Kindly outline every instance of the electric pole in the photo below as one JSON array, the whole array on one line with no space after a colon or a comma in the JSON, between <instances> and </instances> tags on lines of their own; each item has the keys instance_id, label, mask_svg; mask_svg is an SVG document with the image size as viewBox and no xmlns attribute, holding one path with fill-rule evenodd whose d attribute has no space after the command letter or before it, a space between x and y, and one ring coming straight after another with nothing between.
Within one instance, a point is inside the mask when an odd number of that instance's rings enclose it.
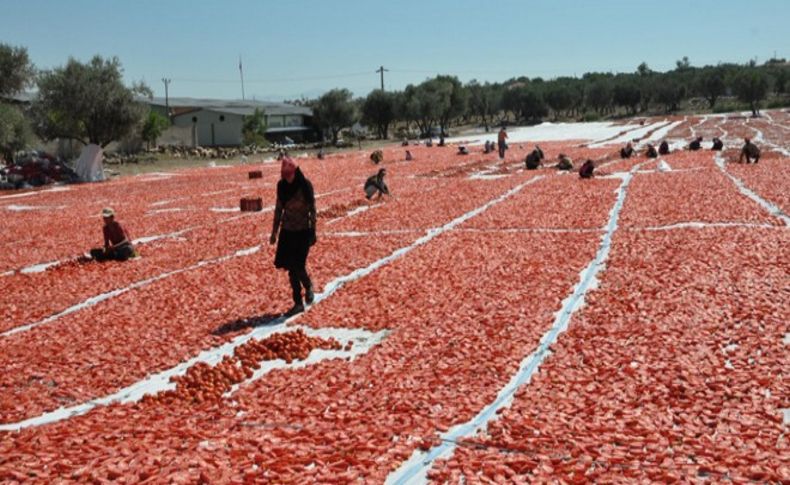
<instances>
[{"instance_id":1,"label":"electric pole","mask_svg":"<svg viewBox=\"0 0 790 485\"><path fill-rule=\"evenodd\" d=\"M239 67L241 82L242 100L245 100L244 83L243 72L241 54L239 57Z\"/></svg>"},{"instance_id":2,"label":"electric pole","mask_svg":"<svg viewBox=\"0 0 790 485\"><path fill-rule=\"evenodd\" d=\"M168 119L170 119L169 100L169 90L168 90L171 79L167 78L162 78L162 82L164 83L165 89L166 114L167 114Z\"/></svg>"},{"instance_id":3,"label":"electric pole","mask_svg":"<svg viewBox=\"0 0 790 485\"><path fill-rule=\"evenodd\" d=\"M379 66L381 67L374 72L380 73L381 85L381 90L384 91L384 72L388 72L389 70L384 68L383 66Z\"/></svg>"}]
</instances>

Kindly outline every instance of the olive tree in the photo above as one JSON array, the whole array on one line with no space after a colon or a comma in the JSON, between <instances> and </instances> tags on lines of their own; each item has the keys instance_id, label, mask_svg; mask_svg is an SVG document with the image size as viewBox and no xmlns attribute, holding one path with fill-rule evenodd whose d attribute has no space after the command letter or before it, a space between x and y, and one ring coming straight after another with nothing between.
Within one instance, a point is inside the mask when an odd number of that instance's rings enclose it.
<instances>
[{"instance_id":1,"label":"olive tree","mask_svg":"<svg viewBox=\"0 0 790 485\"><path fill-rule=\"evenodd\" d=\"M126 87L123 83L121 66L118 58L106 59L96 56L87 63L82 63L72 58L63 66L41 73L38 82L39 92L32 105L34 128L39 136L46 140L61 138L77 140L85 144L95 144L104 147L133 133L139 126L145 116L146 107L135 100L135 94L146 92L145 86Z\"/></svg>"},{"instance_id":2,"label":"olive tree","mask_svg":"<svg viewBox=\"0 0 790 485\"><path fill-rule=\"evenodd\" d=\"M337 143L339 134L342 129L349 127L354 123L356 114L354 105L352 101L352 93L347 89L333 89L320 97L313 106L314 116L317 123L324 131L331 134L333 145Z\"/></svg>"}]
</instances>

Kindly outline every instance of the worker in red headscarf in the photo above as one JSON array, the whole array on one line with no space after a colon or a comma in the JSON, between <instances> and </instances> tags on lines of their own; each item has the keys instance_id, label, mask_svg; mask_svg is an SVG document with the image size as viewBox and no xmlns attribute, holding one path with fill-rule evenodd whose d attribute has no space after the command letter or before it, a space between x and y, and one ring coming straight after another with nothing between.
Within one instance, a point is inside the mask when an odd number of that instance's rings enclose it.
<instances>
[{"instance_id":1,"label":"worker in red headscarf","mask_svg":"<svg viewBox=\"0 0 790 485\"><path fill-rule=\"evenodd\" d=\"M308 305L314 302L314 289L306 268L306 262L310 247L316 243L316 208L313 186L292 159L286 155L282 158L281 177L277 185L277 195L272 232L270 238L270 244L277 244L275 260L275 267L288 271L294 304L287 314L292 315L305 311L302 295L302 288L304 288L304 300Z\"/></svg>"}]
</instances>

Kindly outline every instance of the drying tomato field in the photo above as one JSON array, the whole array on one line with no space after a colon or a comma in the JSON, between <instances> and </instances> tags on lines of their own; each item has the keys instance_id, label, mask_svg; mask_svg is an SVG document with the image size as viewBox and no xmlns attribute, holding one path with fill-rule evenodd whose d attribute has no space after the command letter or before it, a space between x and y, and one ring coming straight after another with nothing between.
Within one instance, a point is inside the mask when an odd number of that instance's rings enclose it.
<instances>
[{"instance_id":1,"label":"drying tomato field","mask_svg":"<svg viewBox=\"0 0 790 485\"><path fill-rule=\"evenodd\" d=\"M287 275L273 267L274 247L268 244L279 166L273 162L148 174L106 182L0 195L0 483L502 483L677 482L790 483L790 112L770 111L758 119L727 115L658 118L616 126L608 137L513 141L504 162L471 143L469 155L458 155L455 140L445 147L409 147L415 160L405 162L403 147L391 145L383 149L391 197L365 201L361 185L377 168L362 151L296 160L317 191L318 237L308 262L317 298L304 314L285 318L291 302ZM86 263L78 256L102 242L100 210L112 205L142 255L125 263ZM538 141L551 164L561 152L572 157L577 168L584 158L597 160L596 177L589 180L548 167L526 171L522 160ZM634 137L642 144L671 141L675 151L658 159L619 159L618 148ZM736 164L743 137L749 137L764 151L759 164ZM262 197L262 212L239 212L242 197ZM694 136L704 136L704 149L693 153L679 148ZM714 135L724 139L724 152L707 150ZM263 178L247 178L250 170L261 170Z\"/></svg>"}]
</instances>

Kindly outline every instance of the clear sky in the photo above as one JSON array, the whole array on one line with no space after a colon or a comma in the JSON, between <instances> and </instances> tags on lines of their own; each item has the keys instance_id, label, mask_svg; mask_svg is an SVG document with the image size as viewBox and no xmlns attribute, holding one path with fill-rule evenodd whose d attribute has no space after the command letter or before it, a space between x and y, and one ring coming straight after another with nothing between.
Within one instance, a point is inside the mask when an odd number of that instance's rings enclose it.
<instances>
[{"instance_id":1,"label":"clear sky","mask_svg":"<svg viewBox=\"0 0 790 485\"><path fill-rule=\"evenodd\" d=\"M755 57L761 63L775 54L790 58L790 0L244 0L0 0L0 42L27 47L32 61L40 70L61 65L71 56L85 61L95 54L120 58L127 82L144 80L158 95L164 95L163 77L171 78L170 96L241 98L238 64L242 56L247 98L270 99L313 97L333 87L345 87L362 96L379 86L378 66L385 65L385 88L398 89L439 73L457 75L463 82L472 79L498 81L521 75L549 78L593 71L633 71L642 60L655 70L669 70L684 55L695 65L714 64L720 61L745 62Z\"/></svg>"}]
</instances>

